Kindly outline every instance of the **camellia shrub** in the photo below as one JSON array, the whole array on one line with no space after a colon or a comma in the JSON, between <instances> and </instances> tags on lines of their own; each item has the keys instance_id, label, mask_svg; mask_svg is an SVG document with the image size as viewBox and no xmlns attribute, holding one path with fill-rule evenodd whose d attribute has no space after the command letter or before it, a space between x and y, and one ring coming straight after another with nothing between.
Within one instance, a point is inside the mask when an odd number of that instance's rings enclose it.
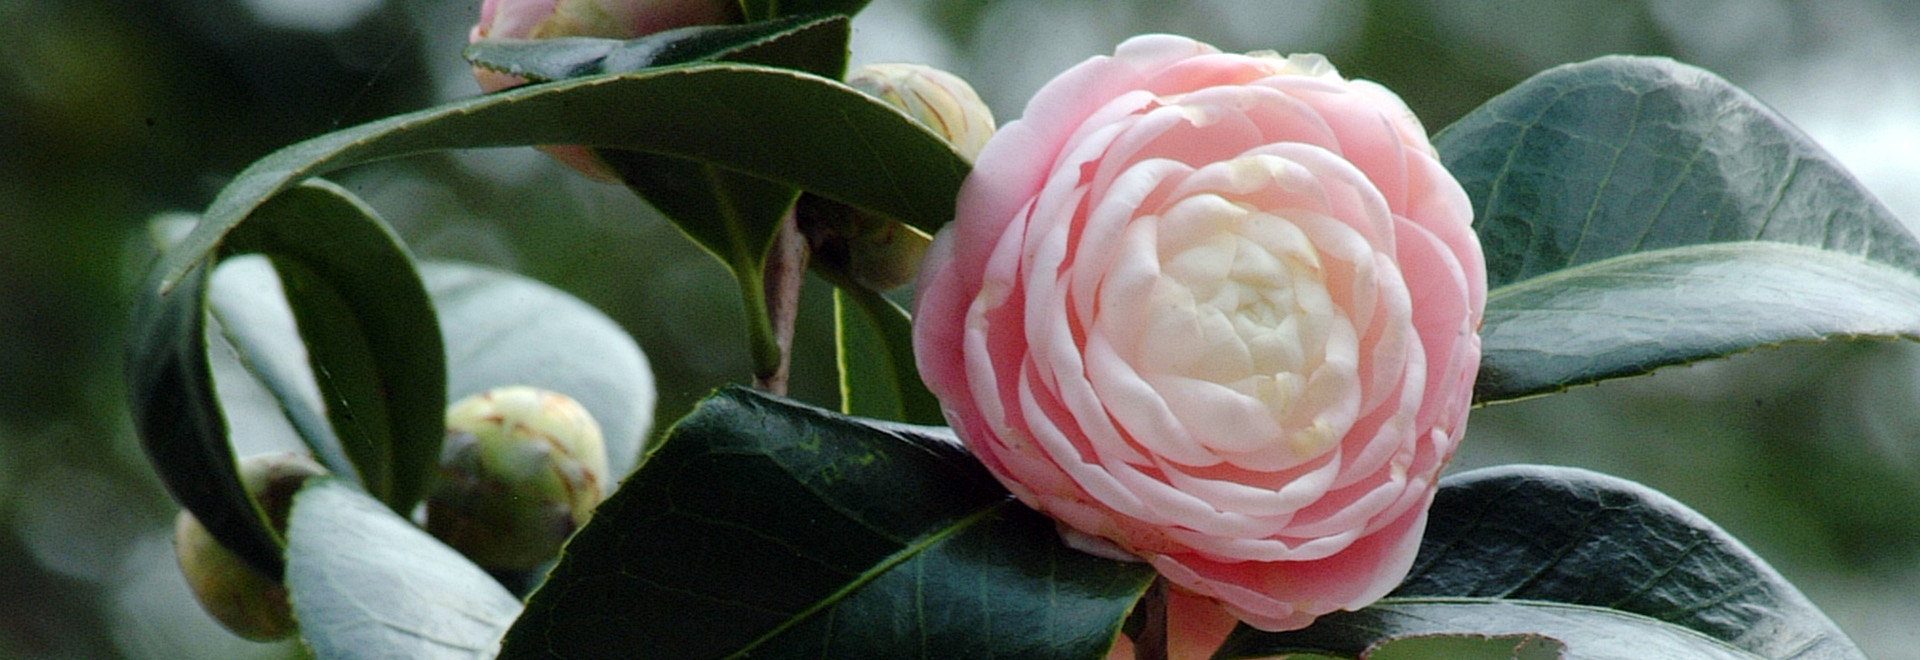
<instances>
[{"instance_id":1,"label":"camellia shrub","mask_svg":"<svg viewBox=\"0 0 1920 660\"><path fill-rule=\"evenodd\" d=\"M245 169L159 257L139 292L127 369L134 423L155 468L181 506L180 561L204 607L249 639L298 638L316 658L1510 658L1861 659L1848 637L1767 564L1702 516L1639 484L1570 467L1508 466L1442 476L1474 408L1796 340L1920 336L1920 242L1810 140L1759 102L1711 73L1661 58L1610 57L1546 70L1433 134L1394 93L1313 54L1230 53L1178 35L1139 35L1058 75L1002 126L961 78L911 62L846 70L852 0L486 0L465 53L488 93L291 144ZM692 303L743 306L754 369L652 438L654 391L646 355L599 310L516 273L414 258L375 209L320 176L361 163L437 150L536 145L585 175L626 185L733 272L740 296ZM799 286L809 270L833 285L840 409L787 400L790 353ZM228 421L257 414L284 417L308 446L305 454L236 457ZM269 410L222 399L213 373L244 373L273 395Z\"/></svg>"}]
</instances>

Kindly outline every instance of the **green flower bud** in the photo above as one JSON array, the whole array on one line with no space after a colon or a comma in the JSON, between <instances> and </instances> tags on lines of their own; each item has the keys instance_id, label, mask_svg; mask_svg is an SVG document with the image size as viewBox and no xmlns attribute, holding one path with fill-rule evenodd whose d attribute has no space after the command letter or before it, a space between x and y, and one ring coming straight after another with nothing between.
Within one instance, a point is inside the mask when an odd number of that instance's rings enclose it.
<instances>
[{"instance_id":1,"label":"green flower bud","mask_svg":"<svg viewBox=\"0 0 1920 660\"><path fill-rule=\"evenodd\" d=\"M878 217L809 194L803 197L797 212L798 228L808 239L815 268L832 281L876 291L888 291L911 282L932 237L891 218ZM952 74L919 64L886 63L863 66L849 75L846 84L892 105L942 137L968 162L975 158L995 129L992 113L967 82Z\"/></svg>"},{"instance_id":2,"label":"green flower bud","mask_svg":"<svg viewBox=\"0 0 1920 660\"><path fill-rule=\"evenodd\" d=\"M174 543L177 559L190 588L206 612L234 634L256 641L271 641L286 638L297 631L284 584L275 577L264 574L220 544L192 514L182 510L176 518ZM252 456L240 461L241 482L256 499L275 531L284 533L294 494L307 478L326 473L325 469L303 454L285 453Z\"/></svg>"},{"instance_id":3,"label":"green flower bud","mask_svg":"<svg viewBox=\"0 0 1920 660\"><path fill-rule=\"evenodd\" d=\"M995 122L991 112L968 83L953 74L924 65L900 63L881 63L863 66L848 75L848 85L882 100L899 109L944 138L969 162L975 159L995 130Z\"/></svg>"},{"instance_id":4,"label":"green flower bud","mask_svg":"<svg viewBox=\"0 0 1920 660\"><path fill-rule=\"evenodd\" d=\"M449 408L438 482L426 500L426 527L429 532L486 569L511 571L531 569L555 557L564 541L587 520L608 489L609 468L600 427L582 406L564 395L528 387L516 386L493 389L461 400Z\"/></svg>"}]
</instances>

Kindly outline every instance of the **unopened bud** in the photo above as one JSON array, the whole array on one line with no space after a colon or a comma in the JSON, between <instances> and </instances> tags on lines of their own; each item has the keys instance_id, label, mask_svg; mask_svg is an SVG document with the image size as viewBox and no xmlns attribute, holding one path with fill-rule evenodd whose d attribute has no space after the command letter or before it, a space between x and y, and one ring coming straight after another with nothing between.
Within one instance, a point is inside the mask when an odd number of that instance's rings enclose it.
<instances>
[{"instance_id":1,"label":"unopened bud","mask_svg":"<svg viewBox=\"0 0 1920 660\"><path fill-rule=\"evenodd\" d=\"M426 530L487 570L529 570L555 557L564 541L587 520L606 492L610 472L600 428L583 406L564 395L528 387L501 387L463 399L449 408L438 482L426 501Z\"/></svg>"},{"instance_id":2,"label":"unopened bud","mask_svg":"<svg viewBox=\"0 0 1920 660\"><path fill-rule=\"evenodd\" d=\"M890 218L880 217L811 195L805 195L796 213L800 231L807 237L815 268L833 282L883 292L911 283L931 239L929 235ZM846 84L895 107L947 141L957 154L972 162L996 128L991 112L967 82L952 74L920 64L886 63L863 66L849 75Z\"/></svg>"},{"instance_id":3,"label":"unopened bud","mask_svg":"<svg viewBox=\"0 0 1920 660\"><path fill-rule=\"evenodd\" d=\"M182 510L176 518L174 543L178 561L190 589L210 616L236 635L256 641L271 641L285 638L297 631L284 584L274 577L266 575L219 543L191 513ZM256 499L275 530L284 534L294 494L306 479L325 473L325 469L303 454L283 453L252 456L240 461L241 482Z\"/></svg>"},{"instance_id":4,"label":"unopened bud","mask_svg":"<svg viewBox=\"0 0 1920 660\"><path fill-rule=\"evenodd\" d=\"M863 66L848 76L847 84L898 108L943 138L970 163L975 158L996 129L991 111L966 81L950 73L924 65L901 63L882 63Z\"/></svg>"}]
</instances>

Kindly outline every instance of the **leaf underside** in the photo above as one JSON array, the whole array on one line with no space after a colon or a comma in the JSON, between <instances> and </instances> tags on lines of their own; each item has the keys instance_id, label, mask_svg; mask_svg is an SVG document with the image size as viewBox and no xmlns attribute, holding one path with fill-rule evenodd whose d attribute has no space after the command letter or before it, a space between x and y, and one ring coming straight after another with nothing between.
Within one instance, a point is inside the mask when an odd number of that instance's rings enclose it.
<instances>
[{"instance_id":1,"label":"leaf underside","mask_svg":"<svg viewBox=\"0 0 1920 660\"><path fill-rule=\"evenodd\" d=\"M286 584L303 639L316 658L343 660L394 658L465 660L488 656L503 631L519 614L522 604L492 578L461 555L344 481L319 477L308 482L296 497L289 523Z\"/></svg>"}]
</instances>

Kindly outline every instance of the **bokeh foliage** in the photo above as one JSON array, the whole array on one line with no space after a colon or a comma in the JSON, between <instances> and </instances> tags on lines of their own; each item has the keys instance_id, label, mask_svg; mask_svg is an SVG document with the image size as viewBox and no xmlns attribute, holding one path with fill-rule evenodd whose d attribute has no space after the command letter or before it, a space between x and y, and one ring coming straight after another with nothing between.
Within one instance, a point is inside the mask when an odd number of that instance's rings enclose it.
<instances>
[{"instance_id":1,"label":"bokeh foliage","mask_svg":"<svg viewBox=\"0 0 1920 660\"><path fill-rule=\"evenodd\" d=\"M457 48L478 2L376 0L355 22L327 32L272 24L237 0L63 0L0 4L0 292L0 521L0 594L0 657L169 657L168 639L194 636L191 618L152 618L155 608L188 609L155 584L172 566L159 532L173 510L135 450L118 382L128 296L147 259L146 220L156 212L204 208L228 177L272 150L313 135L467 94ZM1572 463L1642 480L1689 503L1752 544L1816 598L1841 596L1849 582L1920 586L1920 452L1912 348L1880 343L1791 348L1556 398L1479 410L1460 462L1470 465L1519 460ZM400 161L351 171L340 182L381 209L422 257L466 259L513 268L580 295L628 328L651 354L662 394L657 420L675 420L717 385L740 381L749 368L744 346L709 339L738 336L738 309L683 303L734 295L724 271L619 189L575 180L527 154L481 153ZM1733 77L1754 74L1659 19L1657 1L1544 3L1500 20L1422 0L1316 3L1318 33L1303 33L1280 11L1251 27L1235 24L1232 3L1033 1L1023 10L980 0L880 1L875 10L921 11L953 28L952 68L970 77L1007 120L1031 90L1007 68L1056 70L1065 64L1034 53L1015 66L994 50L1024 11L1100 16L1099 41L1071 57L1077 60L1140 30L1177 30L1234 49L1321 49L1349 75L1375 79L1401 92L1434 129L1545 66L1615 52L1676 55ZM817 281L807 290L796 367L798 398L831 406L831 304ZM1891 0L1839 4L1879 8L1911 33L1920 20L1910 6ZM1823 32L1809 28L1773 44L1789 53L1808 51ZM1873 657L1890 660L1903 650L1852 627ZM1501 41L1482 38L1489 28L1530 35ZM257 655L260 651L237 642L227 651Z\"/></svg>"}]
</instances>

